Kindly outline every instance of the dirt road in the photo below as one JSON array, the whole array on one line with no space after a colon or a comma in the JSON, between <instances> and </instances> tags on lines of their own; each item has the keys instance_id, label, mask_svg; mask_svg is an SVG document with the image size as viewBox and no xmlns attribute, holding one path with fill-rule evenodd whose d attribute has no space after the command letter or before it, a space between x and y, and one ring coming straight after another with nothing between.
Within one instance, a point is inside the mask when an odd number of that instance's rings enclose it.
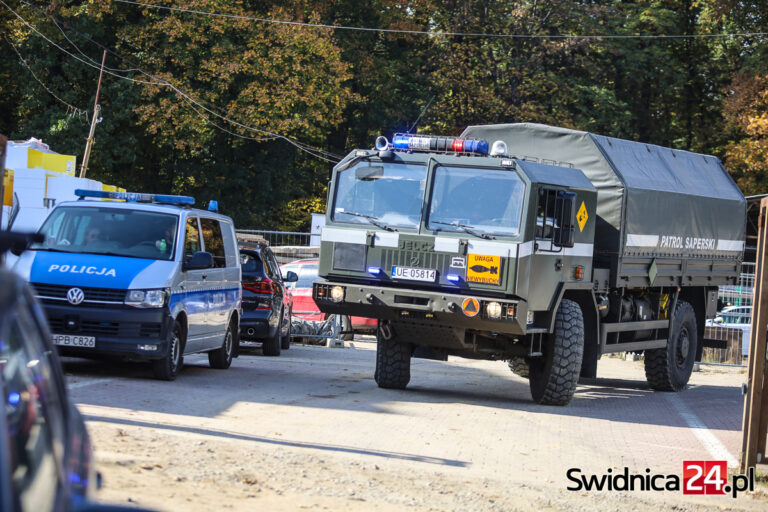
<instances>
[{"instance_id":1,"label":"dirt road","mask_svg":"<svg viewBox=\"0 0 768 512\"><path fill-rule=\"evenodd\" d=\"M261 357L257 349L238 358L228 371L209 370L206 357L190 356L179 378L171 383L152 380L149 366L70 360L66 364L71 394L87 421L105 486L97 497L105 503L131 504L163 510L379 510L472 511L616 509L647 510L676 507L680 510L732 509L765 510L766 501L744 495L737 498L686 495L681 492L566 490L576 484L565 476L568 469L581 468L572 476L617 474L627 467L630 474L682 475L683 460L734 460L739 451L743 375L731 370L694 373L690 389L680 394L653 393L646 386L641 362L601 359L597 381L583 382L569 407L546 407L531 403L526 381L511 374L504 363L453 359L449 363L414 359L411 383L407 391L382 390L372 380L376 344L356 341L353 348L337 349L295 346L278 358Z\"/></svg>"}]
</instances>

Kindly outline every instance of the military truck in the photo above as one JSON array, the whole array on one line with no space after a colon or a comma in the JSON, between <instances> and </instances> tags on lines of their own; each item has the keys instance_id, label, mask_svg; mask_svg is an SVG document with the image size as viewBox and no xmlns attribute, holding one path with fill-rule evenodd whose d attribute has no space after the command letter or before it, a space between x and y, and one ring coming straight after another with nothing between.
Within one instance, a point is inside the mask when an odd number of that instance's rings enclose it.
<instances>
[{"instance_id":1,"label":"military truck","mask_svg":"<svg viewBox=\"0 0 768 512\"><path fill-rule=\"evenodd\" d=\"M552 126L523 123L468 127L459 138L397 134L391 142L380 136L372 150L354 150L334 168L329 190L326 226L321 235L320 280L314 284L313 296L322 312L378 318L375 381L383 388L405 389L410 379L410 361L415 351L428 350L432 356L506 360L514 372L529 379L532 398L540 404L565 405L572 399L579 376L594 378L601 355L616 352L643 352L646 377L652 390L683 391L704 346L720 346L721 341L704 339L704 324L717 313L717 286L737 284L744 249L746 201L718 158Z\"/></svg>"}]
</instances>

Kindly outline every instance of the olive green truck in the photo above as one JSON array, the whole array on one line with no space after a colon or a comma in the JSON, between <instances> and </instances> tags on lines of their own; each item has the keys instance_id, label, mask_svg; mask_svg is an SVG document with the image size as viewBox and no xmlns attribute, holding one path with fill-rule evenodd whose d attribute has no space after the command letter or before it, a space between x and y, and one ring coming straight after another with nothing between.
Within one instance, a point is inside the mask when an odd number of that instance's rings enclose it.
<instances>
[{"instance_id":1,"label":"olive green truck","mask_svg":"<svg viewBox=\"0 0 768 512\"><path fill-rule=\"evenodd\" d=\"M643 352L647 381L654 390L679 391L684 389L704 346L722 346L723 341L704 338L705 321L717 313L718 286L737 284L744 250L746 201L718 158L551 126L521 123L468 127L460 137L397 134L391 142L379 136L374 149L353 151L332 170L325 227L321 235L320 276L313 289L313 298L323 312L378 318L375 380L380 387L402 389L408 385L413 354L426 351L436 358L452 356L508 361L512 371L529 379L532 398L540 404L565 405L572 399L579 377L595 378L600 356L616 352Z\"/></svg>"}]
</instances>

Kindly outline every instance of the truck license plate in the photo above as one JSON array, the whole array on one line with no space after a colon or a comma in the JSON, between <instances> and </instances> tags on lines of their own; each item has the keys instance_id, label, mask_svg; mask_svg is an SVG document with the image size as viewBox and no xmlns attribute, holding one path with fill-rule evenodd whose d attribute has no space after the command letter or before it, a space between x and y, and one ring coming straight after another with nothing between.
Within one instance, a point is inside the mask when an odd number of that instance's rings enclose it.
<instances>
[{"instance_id":1,"label":"truck license plate","mask_svg":"<svg viewBox=\"0 0 768 512\"><path fill-rule=\"evenodd\" d=\"M52 341L54 345L76 347L95 348L95 336L84 336L70 335L52 334Z\"/></svg>"},{"instance_id":2,"label":"truck license plate","mask_svg":"<svg viewBox=\"0 0 768 512\"><path fill-rule=\"evenodd\" d=\"M417 281L434 282L437 276L437 271L434 269L424 269L408 267L394 266L392 268L392 277L396 279L400 279Z\"/></svg>"}]
</instances>

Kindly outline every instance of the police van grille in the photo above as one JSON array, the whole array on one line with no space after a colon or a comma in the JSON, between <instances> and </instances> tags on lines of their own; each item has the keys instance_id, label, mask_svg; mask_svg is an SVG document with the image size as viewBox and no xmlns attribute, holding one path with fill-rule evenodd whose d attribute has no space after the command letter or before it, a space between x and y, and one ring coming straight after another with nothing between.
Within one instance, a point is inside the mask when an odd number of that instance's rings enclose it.
<instances>
[{"instance_id":1,"label":"police van grille","mask_svg":"<svg viewBox=\"0 0 768 512\"><path fill-rule=\"evenodd\" d=\"M81 322L76 329L68 329L63 318L48 319L51 332L58 334L67 334L87 336L97 336L120 337L135 339L136 338L145 338L156 339L160 337L162 332L162 325L159 323L142 323L126 322L122 323L112 322L86 321Z\"/></svg>"},{"instance_id":2,"label":"police van grille","mask_svg":"<svg viewBox=\"0 0 768 512\"><path fill-rule=\"evenodd\" d=\"M57 285L38 283L31 283L35 290L35 295L44 302L46 298L55 299L67 299L67 292L72 288L77 287L84 291L84 304L93 301L97 301L110 302L123 304L126 294L126 290L89 287L82 287L67 285ZM58 300L54 300L50 303L59 303L64 301Z\"/></svg>"}]
</instances>

